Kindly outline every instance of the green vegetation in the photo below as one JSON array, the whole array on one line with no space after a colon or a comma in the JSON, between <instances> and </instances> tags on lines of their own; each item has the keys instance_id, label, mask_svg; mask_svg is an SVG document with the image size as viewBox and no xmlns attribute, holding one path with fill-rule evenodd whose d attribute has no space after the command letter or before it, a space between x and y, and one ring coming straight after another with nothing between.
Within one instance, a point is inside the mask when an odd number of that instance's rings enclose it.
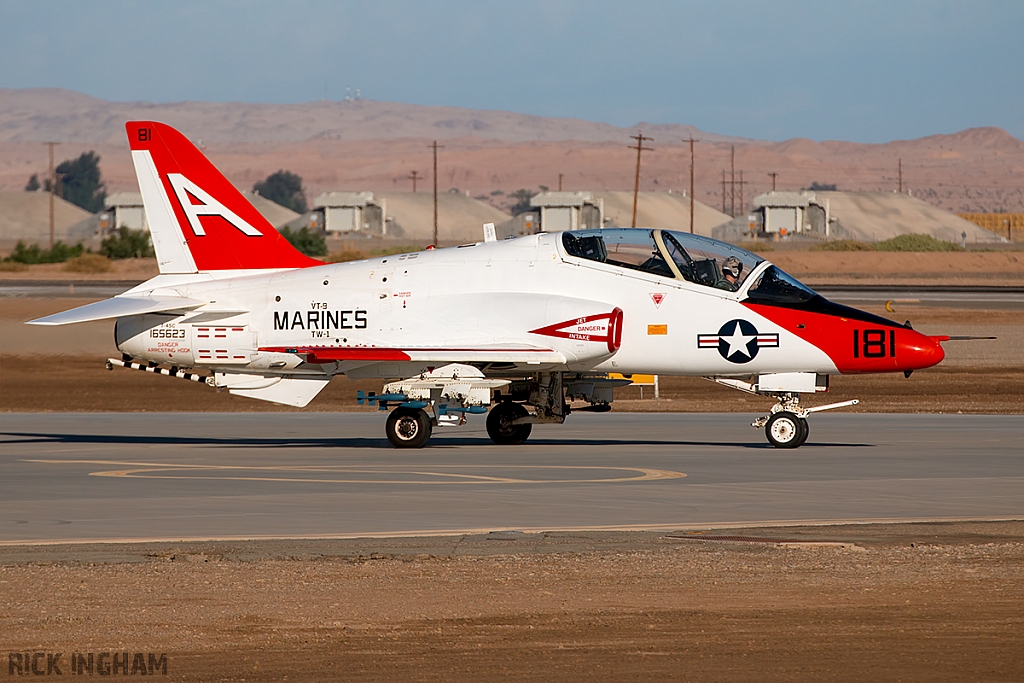
<instances>
[{"instance_id":1,"label":"green vegetation","mask_svg":"<svg viewBox=\"0 0 1024 683\"><path fill-rule=\"evenodd\" d=\"M301 177L289 171L281 170L267 177L264 181L258 182L253 186L253 190L262 196L278 204L301 214L307 212L307 204Z\"/></svg>"},{"instance_id":2,"label":"green vegetation","mask_svg":"<svg viewBox=\"0 0 1024 683\"><path fill-rule=\"evenodd\" d=\"M312 230L307 227L294 231L287 227L280 231L282 235L286 239L298 250L307 256L316 257L325 256L327 252L326 238L324 233L318 230Z\"/></svg>"},{"instance_id":3,"label":"green vegetation","mask_svg":"<svg viewBox=\"0 0 1024 683\"><path fill-rule=\"evenodd\" d=\"M837 191L837 185L833 183L833 184L818 183L817 181L814 181L809 188L805 188L812 191Z\"/></svg>"},{"instance_id":4,"label":"green vegetation","mask_svg":"<svg viewBox=\"0 0 1024 683\"><path fill-rule=\"evenodd\" d=\"M530 190L526 189L521 189L507 194L510 199L515 200L515 204L511 207L510 211L513 216L528 212L534 208L530 206L530 200L534 193Z\"/></svg>"},{"instance_id":5,"label":"green vegetation","mask_svg":"<svg viewBox=\"0 0 1024 683\"><path fill-rule=\"evenodd\" d=\"M150 241L149 231L143 230L135 230L122 226L101 242L100 254L104 257L111 259L146 258L154 256L154 251Z\"/></svg>"},{"instance_id":6,"label":"green vegetation","mask_svg":"<svg viewBox=\"0 0 1024 683\"><path fill-rule=\"evenodd\" d=\"M939 240L929 235L923 234L905 234L875 244L875 249L879 251L910 252L939 252L964 251L959 245Z\"/></svg>"},{"instance_id":7,"label":"green vegetation","mask_svg":"<svg viewBox=\"0 0 1024 683\"><path fill-rule=\"evenodd\" d=\"M64 262L71 258L81 255L84 251L82 245L69 246L61 241L57 241L52 249L45 250L36 245L27 245L19 239L12 254L5 259L5 261L25 264L58 263Z\"/></svg>"},{"instance_id":8,"label":"green vegetation","mask_svg":"<svg viewBox=\"0 0 1024 683\"><path fill-rule=\"evenodd\" d=\"M94 253L84 253L82 255L68 259L65 263L64 270L69 272L84 273L104 273L112 271L112 264L109 258L100 254Z\"/></svg>"},{"instance_id":9,"label":"green vegetation","mask_svg":"<svg viewBox=\"0 0 1024 683\"><path fill-rule=\"evenodd\" d=\"M817 244L811 247L810 251L873 251L877 248L869 243L846 239L827 242Z\"/></svg>"},{"instance_id":10,"label":"green vegetation","mask_svg":"<svg viewBox=\"0 0 1024 683\"><path fill-rule=\"evenodd\" d=\"M27 183L24 189L30 192L38 191L42 187L38 179L38 174L32 174Z\"/></svg>"},{"instance_id":11,"label":"green vegetation","mask_svg":"<svg viewBox=\"0 0 1024 683\"><path fill-rule=\"evenodd\" d=\"M102 180L99 165L100 157L93 150L82 154L74 160L66 160L56 167L59 195L68 201L92 213L100 211L103 207L106 194Z\"/></svg>"}]
</instances>

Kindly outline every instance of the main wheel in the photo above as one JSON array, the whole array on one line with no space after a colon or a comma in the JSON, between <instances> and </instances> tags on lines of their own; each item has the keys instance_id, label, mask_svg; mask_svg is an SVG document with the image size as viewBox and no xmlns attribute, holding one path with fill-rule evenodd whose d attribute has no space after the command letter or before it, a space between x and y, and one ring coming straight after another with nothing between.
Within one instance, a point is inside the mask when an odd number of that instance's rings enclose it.
<instances>
[{"instance_id":1,"label":"main wheel","mask_svg":"<svg viewBox=\"0 0 1024 683\"><path fill-rule=\"evenodd\" d=\"M787 411L782 411L772 415L765 427L765 431L767 439L771 445L777 448L796 448L803 444L810 432L806 421L795 414Z\"/></svg>"},{"instance_id":2,"label":"main wheel","mask_svg":"<svg viewBox=\"0 0 1024 683\"><path fill-rule=\"evenodd\" d=\"M432 423L426 412L422 409L406 408L398 407L389 414L386 424L386 431L387 437L391 444L397 448L422 448L430 438L432 431Z\"/></svg>"},{"instance_id":3,"label":"main wheel","mask_svg":"<svg viewBox=\"0 0 1024 683\"><path fill-rule=\"evenodd\" d=\"M514 420L528 415L526 408L516 403L507 401L498 403L488 414L486 424L488 434L494 443L501 445L518 445L524 443L530 435L532 430L532 424L513 424Z\"/></svg>"}]
</instances>

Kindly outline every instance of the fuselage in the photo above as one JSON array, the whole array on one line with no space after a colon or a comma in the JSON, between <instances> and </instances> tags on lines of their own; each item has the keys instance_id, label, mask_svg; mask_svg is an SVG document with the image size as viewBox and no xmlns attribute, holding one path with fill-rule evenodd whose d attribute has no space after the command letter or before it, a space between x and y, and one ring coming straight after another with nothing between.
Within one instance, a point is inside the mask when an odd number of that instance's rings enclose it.
<instances>
[{"instance_id":1,"label":"fuselage","mask_svg":"<svg viewBox=\"0 0 1024 683\"><path fill-rule=\"evenodd\" d=\"M744 251L743 281L734 292L719 280L726 253L741 251L708 239L694 244L676 232L620 231L626 241L654 240L653 259L625 266L612 255L583 256L561 232L307 268L240 275L162 276L133 291L165 293L210 302L183 315L156 314L118 320L117 344L126 355L159 363L251 374L346 374L363 377L412 376L449 358L477 364L486 374L510 376L540 370L730 376L795 372L825 374L908 371L936 364L942 359L942 348L932 339L898 323L830 303L804 288L767 283L782 276L772 264ZM675 234L684 249L705 248L713 255L696 263L672 255L668 236ZM699 275L705 261L711 276ZM721 246L721 258L714 259L716 244Z\"/></svg>"}]
</instances>

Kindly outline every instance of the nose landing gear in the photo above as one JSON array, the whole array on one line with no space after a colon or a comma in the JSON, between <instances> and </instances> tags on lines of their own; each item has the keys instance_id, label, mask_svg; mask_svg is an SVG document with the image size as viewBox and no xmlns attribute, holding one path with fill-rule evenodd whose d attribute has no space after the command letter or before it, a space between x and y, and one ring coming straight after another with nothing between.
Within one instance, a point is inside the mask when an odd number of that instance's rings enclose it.
<instances>
[{"instance_id":1,"label":"nose landing gear","mask_svg":"<svg viewBox=\"0 0 1024 683\"><path fill-rule=\"evenodd\" d=\"M808 408L800 408L800 395L796 393L775 394L779 402L773 406L770 413L754 421L751 426L758 428L764 427L767 440L773 447L791 449L800 447L807 439L809 434L809 426L806 418L809 414L858 404L859 400L855 399L841 402Z\"/></svg>"},{"instance_id":2,"label":"nose landing gear","mask_svg":"<svg viewBox=\"0 0 1024 683\"><path fill-rule=\"evenodd\" d=\"M797 448L805 442L809 434L809 426L807 420L798 416L794 413L787 411L781 411L770 416L765 426L765 431L767 439L771 445L777 448Z\"/></svg>"}]
</instances>

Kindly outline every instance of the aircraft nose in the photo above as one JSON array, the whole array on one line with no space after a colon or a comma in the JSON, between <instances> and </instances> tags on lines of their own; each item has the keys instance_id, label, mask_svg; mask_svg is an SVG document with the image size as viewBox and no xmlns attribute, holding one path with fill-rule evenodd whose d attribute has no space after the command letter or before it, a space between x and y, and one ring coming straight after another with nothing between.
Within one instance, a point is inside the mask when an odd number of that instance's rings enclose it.
<instances>
[{"instance_id":1,"label":"aircraft nose","mask_svg":"<svg viewBox=\"0 0 1024 683\"><path fill-rule=\"evenodd\" d=\"M902 344L897 353L897 358L901 359L900 366L903 371L924 369L939 364L944 358L945 354L940 342L945 341L947 337L932 337L917 332L905 336Z\"/></svg>"}]
</instances>

